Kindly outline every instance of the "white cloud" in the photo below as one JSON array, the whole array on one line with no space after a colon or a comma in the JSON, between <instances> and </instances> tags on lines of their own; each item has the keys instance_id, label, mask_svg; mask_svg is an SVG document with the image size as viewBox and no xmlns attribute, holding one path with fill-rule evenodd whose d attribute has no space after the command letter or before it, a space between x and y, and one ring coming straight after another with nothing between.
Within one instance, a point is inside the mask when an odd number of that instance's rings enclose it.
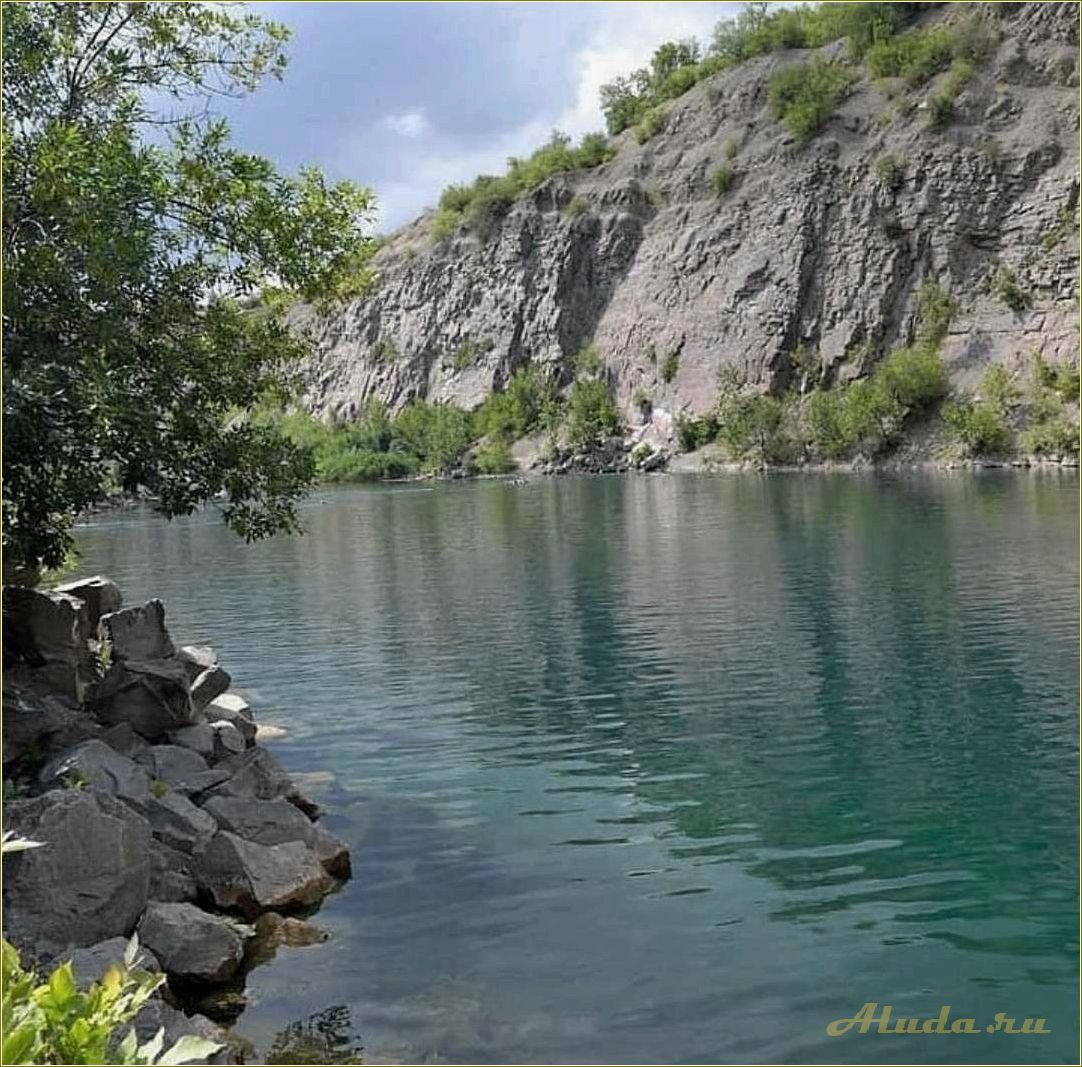
<instances>
[{"instance_id":1,"label":"white cloud","mask_svg":"<svg viewBox=\"0 0 1082 1067\"><path fill-rule=\"evenodd\" d=\"M390 229L410 220L435 203L442 188L454 182L468 182L481 173L502 173L508 155L526 155L544 142L555 127L579 139L585 133L605 128L598 99L601 85L646 63L661 41L694 36L706 41L719 18L737 12L739 3L657 2L624 3L614 2L591 5L598 18L567 65L576 78L570 105L558 113L540 113L528 122L506 131L493 143L480 150L465 150L430 130L423 112L417 109L384 118L382 126L406 137L417 138L423 133L433 134L409 161L409 177L399 181L382 181L377 189L382 227ZM525 39L515 43L528 55L529 41Z\"/></svg>"},{"instance_id":2,"label":"white cloud","mask_svg":"<svg viewBox=\"0 0 1082 1067\"><path fill-rule=\"evenodd\" d=\"M380 122L380 126L389 131L407 139L416 139L429 132L429 123L423 108L412 108L401 112L385 116Z\"/></svg>"}]
</instances>

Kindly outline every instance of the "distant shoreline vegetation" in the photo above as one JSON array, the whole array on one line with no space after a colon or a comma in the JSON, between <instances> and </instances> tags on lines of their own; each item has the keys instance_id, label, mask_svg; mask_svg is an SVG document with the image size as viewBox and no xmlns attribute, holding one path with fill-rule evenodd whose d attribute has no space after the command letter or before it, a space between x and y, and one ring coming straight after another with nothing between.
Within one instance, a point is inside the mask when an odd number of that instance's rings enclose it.
<instances>
[{"instance_id":1,"label":"distant shoreline vegetation","mask_svg":"<svg viewBox=\"0 0 1082 1067\"><path fill-rule=\"evenodd\" d=\"M609 139L631 129L638 144L644 144L666 127L669 104L706 78L772 52L816 49L847 38L847 58L790 63L770 75L767 87L772 115L802 143L816 134L860 74L859 63L874 79L901 79L909 90L918 88L949 67L950 76L929 99L929 123L934 126L946 125L952 117L954 100L987 52L990 36L978 15L966 18L957 25L906 29L919 12L919 5L904 3L827 3L780 9L759 1L748 5L734 18L719 21L706 48L694 38L663 42L653 53L649 65L602 85L599 95L607 133L587 133L576 148L566 134L554 130L550 140L525 159L509 158L505 175L480 175L471 183L446 186L428 223L431 237L440 243L465 230L485 239L492 234L518 197L536 188L552 175L595 168L614 158L619 147ZM586 207L584 200L568 213L571 219ZM730 181L721 178L716 192L724 192Z\"/></svg>"}]
</instances>

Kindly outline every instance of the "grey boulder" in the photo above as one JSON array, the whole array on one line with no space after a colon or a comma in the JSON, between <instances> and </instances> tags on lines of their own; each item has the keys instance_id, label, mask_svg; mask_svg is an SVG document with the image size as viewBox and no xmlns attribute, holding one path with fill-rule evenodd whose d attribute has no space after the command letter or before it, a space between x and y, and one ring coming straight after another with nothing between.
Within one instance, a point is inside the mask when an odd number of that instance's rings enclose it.
<instances>
[{"instance_id":1,"label":"grey boulder","mask_svg":"<svg viewBox=\"0 0 1082 1067\"><path fill-rule=\"evenodd\" d=\"M194 711L183 666L175 660L140 661L126 660L113 662L104 678L96 688L93 697L99 719L108 726L125 722L146 739L155 741L171 731L191 724L194 720Z\"/></svg>"},{"instance_id":2,"label":"grey boulder","mask_svg":"<svg viewBox=\"0 0 1082 1067\"><path fill-rule=\"evenodd\" d=\"M2 744L3 766L7 768L21 762L34 765L51 749L68 747L100 733L101 727L86 713L67 706L58 699L39 696L30 689L16 684L5 677L2 696Z\"/></svg>"},{"instance_id":3,"label":"grey boulder","mask_svg":"<svg viewBox=\"0 0 1082 1067\"><path fill-rule=\"evenodd\" d=\"M197 753L205 759L209 759L213 755L215 735L209 724L204 721L172 732L167 740L172 744L187 748Z\"/></svg>"},{"instance_id":4,"label":"grey boulder","mask_svg":"<svg viewBox=\"0 0 1082 1067\"><path fill-rule=\"evenodd\" d=\"M171 744L151 745L137 756L137 760L149 773L153 778L175 788L192 777L208 770L208 765L201 755L187 748Z\"/></svg>"},{"instance_id":5,"label":"grey boulder","mask_svg":"<svg viewBox=\"0 0 1082 1067\"><path fill-rule=\"evenodd\" d=\"M302 842L296 841L270 846L249 842L228 831L221 831L193 856L193 873L197 882L212 898L218 907L237 910L250 918L268 910L280 911L308 907L317 903L334 887L334 882L324 869L317 856Z\"/></svg>"},{"instance_id":6,"label":"grey boulder","mask_svg":"<svg viewBox=\"0 0 1082 1067\"><path fill-rule=\"evenodd\" d=\"M248 841L264 845L276 845L296 841L303 843L315 854L328 872L340 878L350 877L350 859L348 846L333 834L313 823L284 797L266 800L237 797L217 796L206 800L203 810L211 815L220 827Z\"/></svg>"},{"instance_id":7,"label":"grey boulder","mask_svg":"<svg viewBox=\"0 0 1082 1067\"><path fill-rule=\"evenodd\" d=\"M219 664L213 649L207 646L184 646L177 656L185 666L189 679L190 692L193 704L197 710L202 710L215 698L225 693L231 683L231 677Z\"/></svg>"},{"instance_id":8,"label":"grey boulder","mask_svg":"<svg viewBox=\"0 0 1082 1067\"><path fill-rule=\"evenodd\" d=\"M123 756L133 759L149 747L149 742L140 735L136 733L129 723L121 722L105 730L99 735L101 740Z\"/></svg>"},{"instance_id":9,"label":"grey boulder","mask_svg":"<svg viewBox=\"0 0 1082 1067\"><path fill-rule=\"evenodd\" d=\"M239 730L248 746L254 744L256 736L256 726L250 706L244 699L236 694L226 693L213 699L205 709L206 715L209 720L230 722Z\"/></svg>"},{"instance_id":10,"label":"grey boulder","mask_svg":"<svg viewBox=\"0 0 1082 1067\"><path fill-rule=\"evenodd\" d=\"M208 724L212 730L214 743L213 748L212 761L219 762L232 756L244 753L247 747L244 737L234 724L227 721L214 721Z\"/></svg>"},{"instance_id":11,"label":"grey boulder","mask_svg":"<svg viewBox=\"0 0 1082 1067\"><path fill-rule=\"evenodd\" d=\"M217 983L228 980L236 971L243 957L244 941L235 924L219 916L212 915L190 903L153 903L148 906L139 923L137 930L141 943L151 950L169 975L200 982Z\"/></svg>"},{"instance_id":12,"label":"grey boulder","mask_svg":"<svg viewBox=\"0 0 1082 1067\"><path fill-rule=\"evenodd\" d=\"M80 600L86 608L90 636L96 634L100 618L104 615L119 611L122 604L122 596L118 586L108 578L99 575L59 585L54 588L53 593L70 596Z\"/></svg>"},{"instance_id":13,"label":"grey boulder","mask_svg":"<svg viewBox=\"0 0 1082 1067\"><path fill-rule=\"evenodd\" d=\"M190 870L190 856L171 848L158 839L152 839L150 850L150 874L148 888L148 898L153 901L172 902L190 902L195 900L198 894L198 889Z\"/></svg>"},{"instance_id":14,"label":"grey boulder","mask_svg":"<svg viewBox=\"0 0 1082 1067\"><path fill-rule=\"evenodd\" d=\"M205 843L217 832L218 826L215 819L182 795L171 790L160 796L152 796L146 806L145 814L155 837L165 845L182 853L190 853Z\"/></svg>"},{"instance_id":15,"label":"grey boulder","mask_svg":"<svg viewBox=\"0 0 1082 1067\"><path fill-rule=\"evenodd\" d=\"M135 606L103 615L100 620L99 631L103 640L109 644L113 661L121 663L132 661L144 663L150 661L169 659L175 655L175 648L165 626L165 611L161 600L154 599L141 606Z\"/></svg>"},{"instance_id":16,"label":"grey boulder","mask_svg":"<svg viewBox=\"0 0 1082 1067\"><path fill-rule=\"evenodd\" d=\"M90 739L62 752L47 762L39 774L39 781L43 788L88 787L99 793L108 793L141 809L150 798L150 777L145 769L129 758L120 754L100 739Z\"/></svg>"},{"instance_id":17,"label":"grey boulder","mask_svg":"<svg viewBox=\"0 0 1082 1067\"><path fill-rule=\"evenodd\" d=\"M265 749L254 747L244 752L224 759L217 765L217 769L228 772L230 776L226 781L208 791L208 796L233 796L267 800L289 795L295 791L292 781L277 759Z\"/></svg>"},{"instance_id":18,"label":"grey boulder","mask_svg":"<svg viewBox=\"0 0 1082 1067\"><path fill-rule=\"evenodd\" d=\"M5 935L19 947L33 948L37 952L59 952L71 946L87 946L112 937L129 935L146 905L149 880L151 831L145 818L111 796L86 790L55 790L40 796L5 804L5 827L24 837L43 843L43 847L18 852L4 858L3 892Z\"/></svg>"}]
</instances>

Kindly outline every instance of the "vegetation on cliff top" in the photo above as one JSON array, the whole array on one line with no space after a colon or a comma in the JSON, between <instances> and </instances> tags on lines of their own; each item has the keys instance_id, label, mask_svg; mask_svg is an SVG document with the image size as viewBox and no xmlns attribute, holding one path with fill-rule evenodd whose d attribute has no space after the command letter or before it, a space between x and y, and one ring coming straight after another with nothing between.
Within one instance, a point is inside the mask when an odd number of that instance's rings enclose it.
<instances>
[{"instance_id":1,"label":"vegetation on cliff top","mask_svg":"<svg viewBox=\"0 0 1082 1067\"><path fill-rule=\"evenodd\" d=\"M362 229L374 204L370 192L346 182L330 184L313 168L290 178L231 144L227 125L207 114L206 99L214 94L243 95L283 69L287 31L276 23L211 4L3 4L3 416L3 547L6 567L56 566L66 555L75 514L105 499L110 486L149 490L166 516L184 514L217 495L225 521L248 539L295 526L294 506L312 479L309 457L270 426L222 417L231 409L247 409L281 385L286 365L306 349L275 315L247 316L227 294L247 294L270 276L304 299L348 295L365 282L371 246ZM157 110L165 100L171 109L191 107L189 116L171 120Z\"/></svg>"}]
</instances>

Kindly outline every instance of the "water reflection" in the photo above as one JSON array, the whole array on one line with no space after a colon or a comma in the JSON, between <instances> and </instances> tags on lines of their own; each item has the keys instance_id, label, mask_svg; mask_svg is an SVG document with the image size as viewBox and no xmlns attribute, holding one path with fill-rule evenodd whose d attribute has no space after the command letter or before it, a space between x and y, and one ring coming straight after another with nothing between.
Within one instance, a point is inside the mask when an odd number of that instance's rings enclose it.
<instances>
[{"instance_id":1,"label":"water reflection","mask_svg":"<svg viewBox=\"0 0 1082 1067\"><path fill-rule=\"evenodd\" d=\"M265 1059L254 1061L269 1064L363 1064L363 1047L353 1029L350 1009L345 1005L335 1005L292 1023L276 1034Z\"/></svg>"}]
</instances>

